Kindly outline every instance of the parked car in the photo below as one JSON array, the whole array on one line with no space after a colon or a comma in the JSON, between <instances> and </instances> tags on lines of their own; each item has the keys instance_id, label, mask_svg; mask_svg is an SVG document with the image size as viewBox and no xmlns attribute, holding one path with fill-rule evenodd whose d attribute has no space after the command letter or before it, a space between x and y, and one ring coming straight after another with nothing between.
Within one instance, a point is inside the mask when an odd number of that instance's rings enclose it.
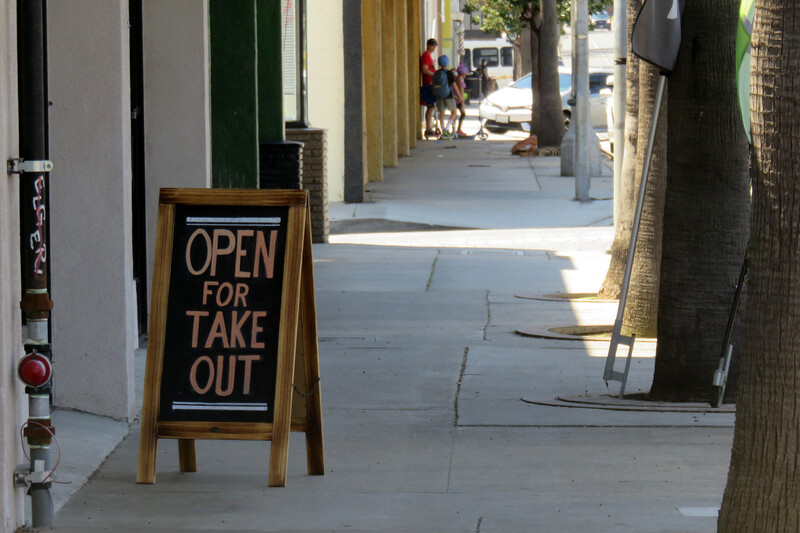
<instances>
[{"instance_id":1,"label":"parked car","mask_svg":"<svg viewBox=\"0 0 800 533\"><path fill-rule=\"evenodd\" d=\"M598 13L593 13L589 15L589 23L593 29L606 29L611 30L611 21L609 15L605 12Z\"/></svg>"},{"instance_id":2,"label":"parked car","mask_svg":"<svg viewBox=\"0 0 800 533\"><path fill-rule=\"evenodd\" d=\"M489 95L481 103L479 109L479 116L485 127L491 132L502 133L510 129L525 130L532 117L532 105L531 74L527 74L512 84ZM606 129L606 95L601 96L600 91L607 87L606 82L610 72L590 72L589 78L591 121L594 128ZM562 70L559 73L559 82L565 123L569 123L571 116L571 108L568 104L571 94L572 77L570 72Z\"/></svg>"}]
</instances>

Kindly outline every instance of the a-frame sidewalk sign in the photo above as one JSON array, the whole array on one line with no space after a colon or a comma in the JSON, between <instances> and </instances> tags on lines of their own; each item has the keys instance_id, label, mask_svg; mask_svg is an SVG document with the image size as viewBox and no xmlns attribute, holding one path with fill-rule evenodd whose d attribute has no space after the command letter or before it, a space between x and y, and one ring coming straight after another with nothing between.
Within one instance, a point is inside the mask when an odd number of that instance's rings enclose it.
<instances>
[{"instance_id":1,"label":"a-frame sidewalk sign","mask_svg":"<svg viewBox=\"0 0 800 533\"><path fill-rule=\"evenodd\" d=\"M234 189L162 189L160 194L137 479L138 483L155 483L158 439L178 439L180 472L196 472L195 439L271 440L268 485L284 487L286 480L290 431L305 432L308 474L325 474L322 412L309 201L307 191Z\"/></svg>"}]
</instances>

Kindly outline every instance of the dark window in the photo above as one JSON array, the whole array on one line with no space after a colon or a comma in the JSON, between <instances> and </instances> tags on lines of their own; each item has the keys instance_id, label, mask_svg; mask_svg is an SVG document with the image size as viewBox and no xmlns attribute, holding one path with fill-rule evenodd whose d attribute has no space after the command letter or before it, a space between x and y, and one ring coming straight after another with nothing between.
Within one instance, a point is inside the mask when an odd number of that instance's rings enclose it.
<instances>
[{"instance_id":1,"label":"dark window","mask_svg":"<svg viewBox=\"0 0 800 533\"><path fill-rule=\"evenodd\" d=\"M596 74L591 74L589 81L589 90L590 94L598 94L603 89L609 87L606 82L607 77L611 74L608 73L600 73Z\"/></svg>"},{"instance_id":2,"label":"dark window","mask_svg":"<svg viewBox=\"0 0 800 533\"><path fill-rule=\"evenodd\" d=\"M287 124L291 124L295 127L306 127L306 102L307 104L305 29L303 8L304 4L303 0L282 0L282 67L284 106L284 119Z\"/></svg>"},{"instance_id":3,"label":"dark window","mask_svg":"<svg viewBox=\"0 0 800 533\"><path fill-rule=\"evenodd\" d=\"M501 50L501 63L503 67L509 67L513 66L513 62L512 47L502 47Z\"/></svg>"},{"instance_id":4,"label":"dark window","mask_svg":"<svg viewBox=\"0 0 800 533\"><path fill-rule=\"evenodd\" d=\"M486 59L488 67L495 67L499 65L499 52L497 48L477 48L473 50L473 64L478 68L481 64L482 60Z\"/></svg>"}]
</instances>

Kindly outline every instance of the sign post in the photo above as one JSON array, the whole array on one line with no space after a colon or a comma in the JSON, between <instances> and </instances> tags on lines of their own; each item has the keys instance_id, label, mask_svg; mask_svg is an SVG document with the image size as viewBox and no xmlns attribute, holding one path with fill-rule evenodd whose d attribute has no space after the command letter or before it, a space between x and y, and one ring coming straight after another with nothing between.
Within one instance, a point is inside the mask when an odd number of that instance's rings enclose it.
<instances>
[{"instance_id":1,"label":"sign post","mask_svg":"<svg viewBox=\"0 0 800 533\"><path fill-rule=\"evenodd\" d=\"M651 123L646 147L642 172L623 279L620 292L619 303L603 377L605 381L620 381L619 397L623 399L636 335L626 336L621 333L641 219L643 210L656 130L667 78L672 72L676 63L681 41L681 17L684 7L684 0L646 0L640 11L632 32L632 51L640 58L661 69L655 97ZM628 346L625 368L622 372L614 370L617 350L620 344Z\"/></svg>"},{"instance_id":2,"label":"sign post","mask_svg":"<svg viewBox=\"0 0 800 533\"><path fill-rule=\"evenodd\" d=\"M307 191L196 189L162 189L159 202L158 225L137 483L155 483L157 439L178 439L180 471L197 471L194 439L270 440L269 486L285 486L290 431L305 432L309 474L324 475L324 458L316 316L312 258L310 214Z\"/></svg>"}]
</instances>

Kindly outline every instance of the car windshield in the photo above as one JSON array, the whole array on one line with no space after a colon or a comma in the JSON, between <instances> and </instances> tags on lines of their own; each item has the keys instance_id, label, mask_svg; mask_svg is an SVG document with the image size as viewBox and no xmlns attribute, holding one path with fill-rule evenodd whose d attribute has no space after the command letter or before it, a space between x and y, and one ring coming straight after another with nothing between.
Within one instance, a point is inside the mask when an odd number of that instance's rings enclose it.
<instances>
[{"instance_id":1,"label":"car windshield","mask_svg":"<svg viewBox=\"0 0 800 533\"><path fill-rule=\"evenodd\" d=\"M572 84L572 77L570 73L566 73L560 72L559 75L559 91L562 93L570 89Z\"/></svg>"},{"instance_id":2,"label":"car windshield","mask_svg":"<svg viewBox=\"0 0 800 533\"><path fill-rule=\"evenodd\" d=\"M570 73L559 72L559 92L563 93L571 88L572 82ZM532 75L530 73L512 84L513 87L521 89L531 89Z\"/></svg>"}]
</instances>

